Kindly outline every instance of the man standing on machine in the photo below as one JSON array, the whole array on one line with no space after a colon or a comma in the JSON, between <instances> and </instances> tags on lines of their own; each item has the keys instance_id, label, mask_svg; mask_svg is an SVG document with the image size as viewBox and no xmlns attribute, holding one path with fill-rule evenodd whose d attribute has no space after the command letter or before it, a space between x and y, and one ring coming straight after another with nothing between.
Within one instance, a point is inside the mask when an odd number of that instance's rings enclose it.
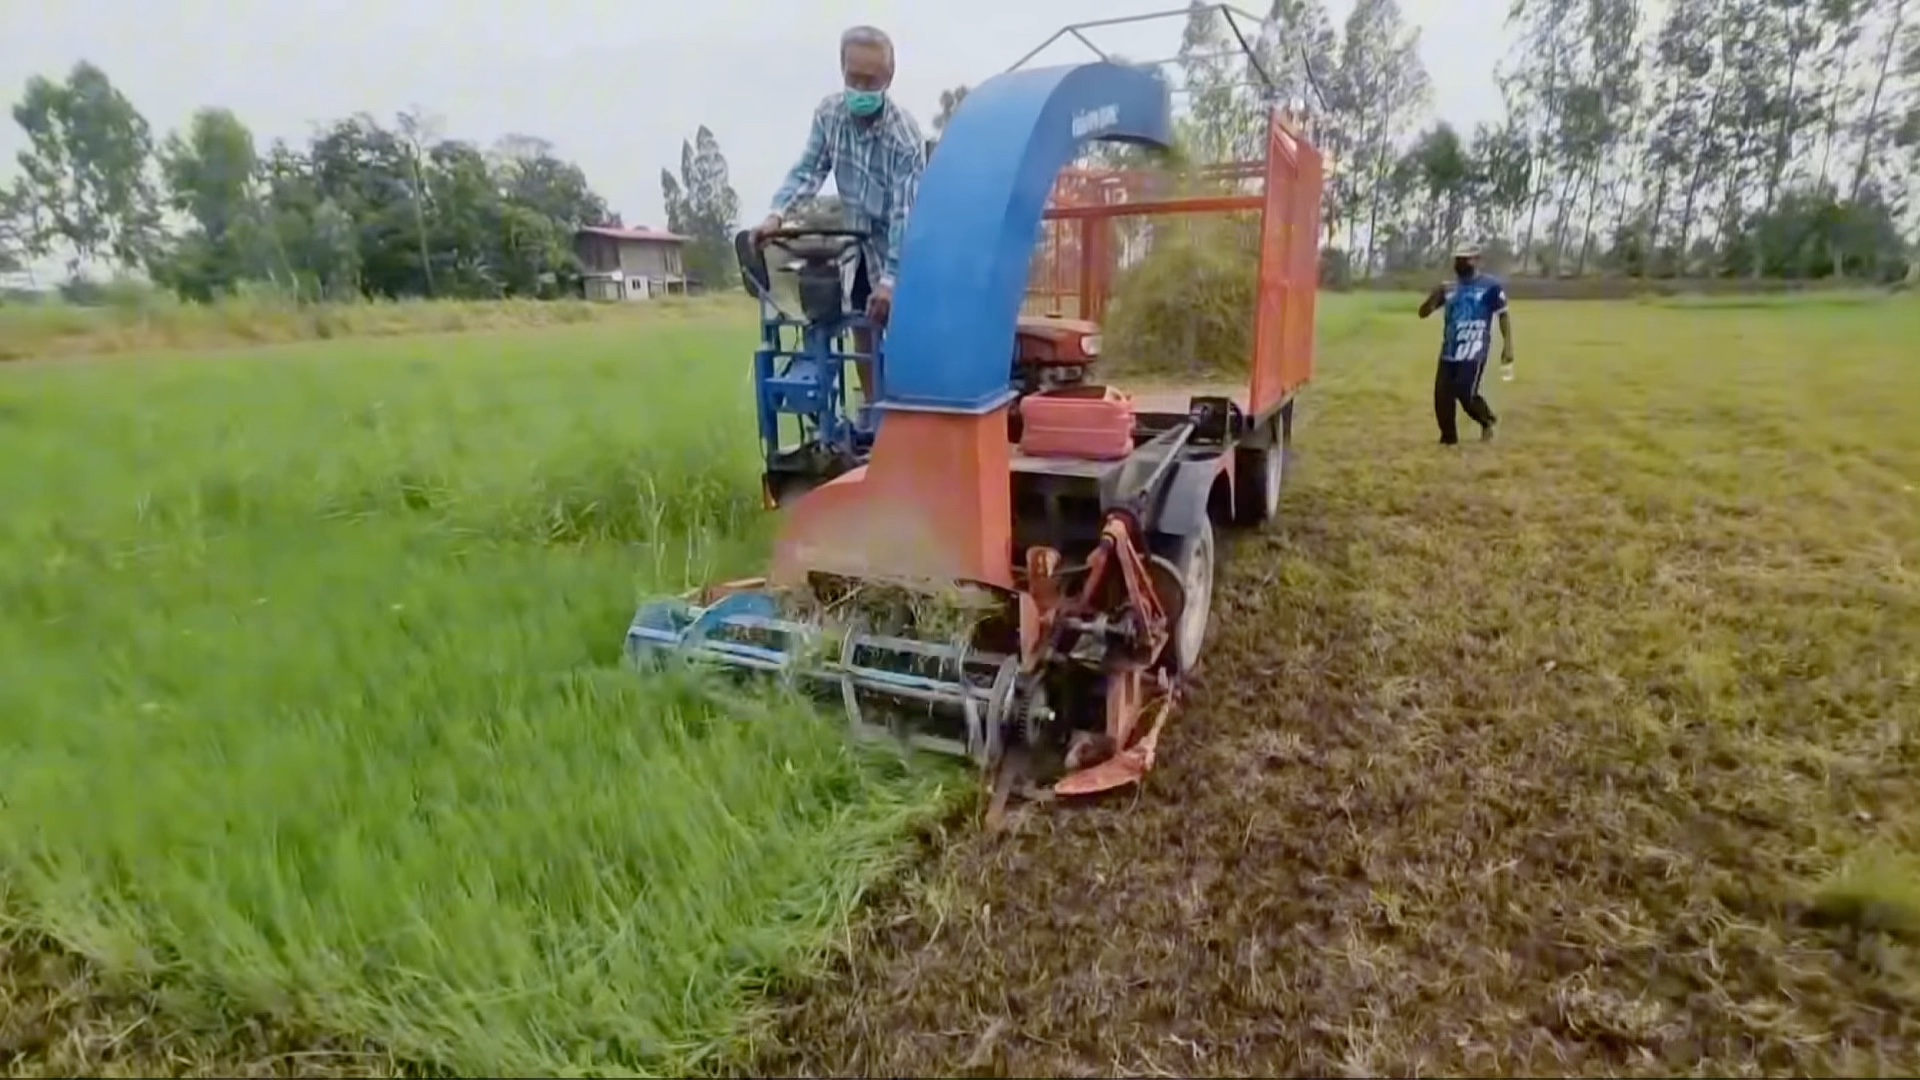
<instances>
[{"instance_id":1,"label":"man standing on machine","mask_svg":"<svg viewBox=\"0 0 1920 1080\"><path fill-rule=\"evenodd\" d=\"M1458 444L1456 403L1482 428L1482 441L1491 440L1497 419L1480 392L1480 382L1489 356L1492 324L1497 317L1503 343L1502 365L1514 363L1513 343L1507 297L1501 282L1480 272L1481 251L1476 245L1457 248L1453 257L1456 281L1437 286L1422 303L1418 314L1423 320L1439 308L1445 308L1442 344L1435 378L1434 403L1443 446Z\"/></svg>"},{"instance_id":2,"label":"man standing on machine","mask_svg":"<svg viewBox=\"0 0 1920 1080\"><path fill-rule=\"evenodd\" d=\"M860 246L850 300L856 310L863 309L876 324L884 326L889 315L906 223L927 161L926 141L917 122L887 94L895 73L894 47L887 34L869 25L846 30L840 38L840 61L845 89L824 99L815 110L805 148L772 201L772 213L754 232L756 241L780 227L794 203L817 194L829 173L834 177L846 216L846 227L871 234ZM863 398L871 400L873 387L870 362L856 364ZM870 332L856 332L856 350L869 355L874 351Z\"/></svg>"}]
</instances>

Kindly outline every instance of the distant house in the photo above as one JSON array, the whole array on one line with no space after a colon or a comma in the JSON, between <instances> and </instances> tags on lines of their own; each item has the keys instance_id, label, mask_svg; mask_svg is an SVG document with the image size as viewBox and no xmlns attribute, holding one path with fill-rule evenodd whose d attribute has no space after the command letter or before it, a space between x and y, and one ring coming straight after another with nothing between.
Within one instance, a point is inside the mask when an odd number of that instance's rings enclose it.
<instances>
[{"instance_id":1,"label":"distant house","mask_svg":"<svg viewBox=\"0 0 1920 1080\"><path fill-rule=\"evenodd\" d=\"M689 238L654 229L602 226L581 227L575 234L575 252L582 266L584 293L588 300L638 300L687 291L688 281L683 268L682 252Z\"/></svg>"}]
</instances>

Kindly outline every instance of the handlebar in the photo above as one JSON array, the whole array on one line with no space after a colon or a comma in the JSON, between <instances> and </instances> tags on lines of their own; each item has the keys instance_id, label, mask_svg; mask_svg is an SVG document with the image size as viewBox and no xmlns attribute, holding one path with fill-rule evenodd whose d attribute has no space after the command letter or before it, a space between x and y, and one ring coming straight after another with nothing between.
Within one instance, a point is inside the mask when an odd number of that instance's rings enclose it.
<instances>
[{"instance_id":1,"label":"handlebar","mask_svg":"<svg viewBox=\"0 0 1920 1080\"><path fill-rule=\"evenodd\" d=\"M804 227L783 227L778 229L770 230L759 236L761 243L765 243L810 237L827 238L840 238L862 240L869 238L870 234L864 231L844 228Z\"/></svg>"},{"instance_id":2,"label":"handlebar","mask_svg":"<svg viewBox=\"0 0 1920 1080\"><path fill-rule=\"evenodd\" d=\"M734 250L741 275L749 293L772 303L772 279L765 250L769 246L777 247L805 265L808 273L842 260L853 245L871 237L869 232L841 227L788 226L760 233L744 229L737 231L734 237Z\"/></svg>"},{"instance_id":3,"label":"handlebar","mask_svg":"<svg viewBox=\"0 0 1920 1080\"><path fill-rule=\"evenodd\" d=\"M842 228L784 227L755 236L754 246L757 251L772 246L804 259L837 259L856 244L869 238L869 234L858 230Z\"/></svg>"}]
</instances>

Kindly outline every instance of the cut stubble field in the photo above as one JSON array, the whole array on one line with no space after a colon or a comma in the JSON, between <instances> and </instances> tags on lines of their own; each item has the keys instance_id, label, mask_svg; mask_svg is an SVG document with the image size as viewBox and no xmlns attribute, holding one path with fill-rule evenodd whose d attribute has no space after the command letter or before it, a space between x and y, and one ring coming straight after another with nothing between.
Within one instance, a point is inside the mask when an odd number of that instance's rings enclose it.
<instances>
[{"instance_id":1,"label":"cut stubble field","mask_svg":"<svg viewBox=\"0 0 1920 1080\"><path fill-rule=\"evenodd\" d=\"M791 701L620 671L617 643L638 597L758 567L771 527L759 508L744 365L752 330L733 316L495 335L329 342L253 354L0 369L6 517L0 527L0 916L0 1063L25 1074L745 1071L888 1074L1910 1073L1920 1069L1920 425L1920 306L1909 300L1519 303L1520 381L1488 386L1506 420L1494 444L1438 448L1427 402L1436 329L1399 296L1324 297L1320 376L1302 401L1281 521L1227 546L1211 652L1144 790L1095 804L1030 807L998 835L977 832L965 774L852 749L829 717Z\"/></svg>"}]
</instances>

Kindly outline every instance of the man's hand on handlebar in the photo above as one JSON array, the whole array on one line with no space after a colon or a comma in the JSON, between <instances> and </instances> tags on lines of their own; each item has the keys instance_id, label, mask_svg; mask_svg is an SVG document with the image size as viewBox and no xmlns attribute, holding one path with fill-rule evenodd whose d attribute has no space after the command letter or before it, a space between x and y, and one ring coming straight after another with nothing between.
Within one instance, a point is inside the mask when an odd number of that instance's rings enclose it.
<instances>
[{"instance_id":1,"label":"man's hand on handlebar","mask_svg":"<svg viewBox=\"0 0 1920 1080\"><path fill-rule=\"evenodd\" d=\"M835 238L849 246L866 235L860 231L843 228L818 228L798 227L789 229L784 224L780 214L774 213L751 229L749 235L757 248L782 239L816 236L823 238ZM865 313L877 326L884 326L889 319L893 295L892 285L875 283L870 293ZM811 252L809 257L827 257Z\"/></svg>"},{"instance_id":2,"label":"man's hand on handlebar","mask_svg":"<svg viewBox=\"0 0 1920 1080\"><path fill-rule=\"evenodd\" d=\"M877 283L872 287L868 301L866 313L872 322L883 327L887 324L890 314L893 295L893 288L891 284Z\"/></svg>"}]
</instances>

